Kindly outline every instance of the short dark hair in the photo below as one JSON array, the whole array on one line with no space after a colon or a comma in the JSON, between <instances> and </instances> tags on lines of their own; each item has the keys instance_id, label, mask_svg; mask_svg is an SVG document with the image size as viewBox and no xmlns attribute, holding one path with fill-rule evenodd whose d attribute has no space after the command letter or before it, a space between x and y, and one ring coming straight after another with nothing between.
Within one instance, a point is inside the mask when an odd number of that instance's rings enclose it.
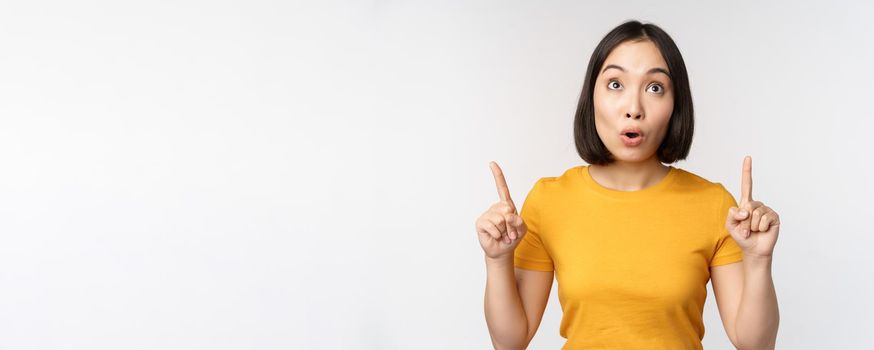
<instances>
[{"instance_id":1,"label":"short dark hair","mask_svg":"<svg viewBox=\"0 0 874 350\"><path fill-rule=\"evenodd\" d=\"M631 40L637 41L650 40L659 49L671 75L672 86L674 91L674 105L667 132L656 153L660 162L669 164L686 158L691 146L694 129L694 121L693 106L687 73L684 61L678 48L670 36L658 26L650 23L645 24L635 20L630 20L611 30L600 42L595 49L590 59L574 120L574 138L578 154L589 164L604 165L614 162L614 158L598 135L595 125L593 95L597 78L600 70L610 52L621 43Z\"/></svg>"}]
</instances>

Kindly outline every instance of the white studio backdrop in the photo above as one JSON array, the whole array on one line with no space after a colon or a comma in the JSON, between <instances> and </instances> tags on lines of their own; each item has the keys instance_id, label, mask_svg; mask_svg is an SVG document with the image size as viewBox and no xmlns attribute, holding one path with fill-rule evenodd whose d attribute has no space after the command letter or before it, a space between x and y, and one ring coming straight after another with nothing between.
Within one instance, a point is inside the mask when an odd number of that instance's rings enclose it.
<instances>
[{"instance_id":1,"label":"white studio backdrop","mask_svg":"<svg viewBox=\"0 0 874 350\"><path fill-rule=\"evenodd\" d=\"M485 349L491 346L483 314L485 267L474 229L474 220L498 198L487 162L495 160L503 167L514 199L521 204L535 180L583 163L573 147L572 119L589 56L602 35L627 19L659 24L676 40L688 66L696 112L696 132L690 158L674 165L723 184L738 197L743 155L753 155L754 195L781 214L782 227L772 268L781 312L779 349L871 349L874 261L872 254L872 112L874 8L869 2L739 2L405 1L292 2L274 1L92 1L8 2L0 7L0 349ZM558 349L560 312L555 287L532 349ZM730 349L710 288L705 309L705 349Z\"/></svg>"}]
</instances>

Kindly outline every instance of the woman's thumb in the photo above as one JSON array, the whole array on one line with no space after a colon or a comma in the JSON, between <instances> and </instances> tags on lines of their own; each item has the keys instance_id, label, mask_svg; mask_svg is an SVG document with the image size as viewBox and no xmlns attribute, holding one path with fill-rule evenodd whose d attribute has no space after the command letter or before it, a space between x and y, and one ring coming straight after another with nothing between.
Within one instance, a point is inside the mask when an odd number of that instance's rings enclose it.
<instances>
[{"instance_id":1,"label":"woman's thumb","mask_svg":"<svg viewBox=\"0 0 874 350\"><path fill-rule=\"evenodd\" d=\"M517 234L522 235L527 231L527 227L523 219L520 215L513 215L512 222L512 224L516 229Z\"/></svg>"},{"instance_id":2,"label":"woman's thumb","mask_svg":"<svg viewBox=\"0 0 874 350\"><path fill-rule=\"evenodd\" d=\"M734 207L730 208L730 216L733 220L732 221L736 222L745 220L748 216L749 213L745 210L742 210L737 207Z\"/></svg>"}]
</instances>

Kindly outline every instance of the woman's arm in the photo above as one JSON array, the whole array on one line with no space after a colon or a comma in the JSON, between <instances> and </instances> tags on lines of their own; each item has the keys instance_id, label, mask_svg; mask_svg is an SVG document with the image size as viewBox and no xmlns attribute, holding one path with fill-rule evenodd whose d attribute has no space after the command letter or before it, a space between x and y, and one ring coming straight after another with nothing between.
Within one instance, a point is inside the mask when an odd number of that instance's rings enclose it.
<instances>
[{"instance_id":1,"label":"woman's arm","mask_svg":"<svg viewBox=\"0 0 874 350\"><path fill-rule=\"evenodd\" d=\"M738 349L774 349L779 321L779 315L776 295L770 269L771 265L770 258L764 260L760 258L745 256L742 262L711 267L711 279L718 308L725 330L732 344Z\"/></svg>"},{"instance_id":2,"label":"woman's arm","mask_svg":"<svg viewBox=\"0 0 874 350\"><path fill-rule=\"evenodd\" d=\"M772 257L751 257L745 256L743 262L743 269L744 279L743 290L735 324L738 349L774 349L779 325L779 312L777 298L771 273Z\"/></svg>"},{"instance_id":3,"label":"woman's arm","mask_svg":"<svg viewBox=\"0 0 874 350\"><path fill-rule=\"evenodd\" d=\"M487 283L485 291L485 315L492 342L495 349L525 349L535 334L540 323L547 303L554 276L552 271L548 272L536 271L515 268L511 256L495 259L486 257L487 275Z\"/></svg>"},{"instance_id":4,"label":"woman's arm","mask_svg":"<svg viewBox=\"0 0 874 350\"><path fill-rule=\"evenodd\" d=\"M553 271L533 271L515 268L514 259L515 249L527 234L528 228L523 218L517 214L501 169L496 163L491 161L490 165L501 200L493 205L477 219L476 227L480 243L484 249L487 269L487 279L485 291L485 315L490 335L495 349L525 349L538 328L549 294L553 278Z\"/></svg>"},{"instance_id":5,"label":"woman's arm","mask_svg":"<svg viewBox=\"0 0 874 350\"><path fill-rule=\"evenodd\" d=\"M751 156L745 156L742 170L741 201L737 207L730 207L726 222L726 228L743 252L742 273L738 273L735 266L732 280L742 279L739 284L733 286L720 282L721 288L735 295L740 291L739 305L736 310L736 318L733 314L729 319L734 318L733 326L736 346L740 349L774 349L779 323L779 313L776 294L771 273L771 266L774 248L779 234L780 222L778 213L763 203L752 199ZM714 290L718 283L714 278Z\"/></svg>"}]
</instances>

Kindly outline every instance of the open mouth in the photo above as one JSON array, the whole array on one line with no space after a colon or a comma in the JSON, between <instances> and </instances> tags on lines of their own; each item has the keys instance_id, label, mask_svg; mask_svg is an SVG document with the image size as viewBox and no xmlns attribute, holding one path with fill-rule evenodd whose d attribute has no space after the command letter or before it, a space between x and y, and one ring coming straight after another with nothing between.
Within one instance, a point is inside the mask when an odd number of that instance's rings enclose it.
<instances>
[{"instance_id":1,"label":"open mouth","mask_svg":"<svg viewBox=\"0 0 874 350\"><path fill-rule=\"evenodd\" d=\"M630 127L623 130L621 134L621 138L623 142L626 146L632 147L640 145L643 141L645 136L639 128L634 127Z\"/></svg>"}]
</instances>

